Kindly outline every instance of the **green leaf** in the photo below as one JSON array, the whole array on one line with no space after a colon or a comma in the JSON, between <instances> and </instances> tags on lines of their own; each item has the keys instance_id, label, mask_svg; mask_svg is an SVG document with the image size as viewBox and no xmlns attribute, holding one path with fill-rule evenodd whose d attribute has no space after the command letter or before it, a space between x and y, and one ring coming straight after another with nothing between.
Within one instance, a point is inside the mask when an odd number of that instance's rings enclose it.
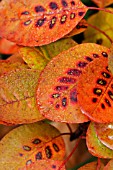
<instances>
[{"instance_id":1,"label":"green leaf","mask_svg":"<svg viewBox=\"0 0 113 170\"><path fill-rule=\"evenodd\" d=\"M31 165L32 166L35 162L39 162L39 168L40 166L40 160L42 160L41 162L45 161L45 159L49 161L50 160L50 165L47 166L53 165L53 161L52 163L51 159L61 161L64 159L65 149L64 142L61 136L60 135L59 137L60 133L56 128L51 125L41 122L37 122L39 123L35 123L21 126L16 128L8 133L0 142L0 166L1 170L6 170L4 169L11 170L15 170L23 168L23 167Z\"/></svg>"},{"instance_id":2,"label":"green leaf","mask_svg":"<svg viewBox=\"0 0 113 170\"><path fill-rule=\"evenodd\" d=\"M17 69L1 76L0 79L0 122L4 124L17 124L34 122L39 120L44 119L37 109L35 95L36 88L40 71L28 69Z\"/></svg>"},{"instance_id":3,"label":"green leaf","mask_svg":"<svg viewBox=\"0 0 113 170\"><path fill-rule=\"evenodd\" d=\"M113 158L113 150L112 150L108 148L99 141L101 140L99 140L97 135L96 132L94 125L95 124L91 122L89 126L87 131L86 142L89 152L93 155L100 158Z\"/></svg>"},{"instance_id":4,"label":"green leaf","mask_svg":"<svg viewBox=\"0 0 113 170\"><path fill-rule=\"evenodd\" d=\"M101 11L99 11L99 12L93 15L87 20L89 24L96 26L98 28L103 31L112 39L113 39L113 26L111 20L113 20L113 15L109 13ZM103 45L109 47L111 46L111 42L110 41L104 34L97 30L89 26L85 32L84 31L84 35L85 39L84 42L92 42ZM112 11L113 11L113 8L106 8L108 9Z\"/></svg>"}]
</instances>

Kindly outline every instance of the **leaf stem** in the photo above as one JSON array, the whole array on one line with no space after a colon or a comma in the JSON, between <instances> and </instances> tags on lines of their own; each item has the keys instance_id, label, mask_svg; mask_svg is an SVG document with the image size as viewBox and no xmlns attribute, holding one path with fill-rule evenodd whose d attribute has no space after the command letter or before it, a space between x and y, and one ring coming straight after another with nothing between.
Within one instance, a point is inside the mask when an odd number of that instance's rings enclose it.
<instances>
[{"instance_id":1,"label":"leaf stem","mask_svg":"<svg viewBox=\"0 0 113 170\"><path fill-rule=\"evenodd\" d=\"M73 133L71 127L67 122L66 124L71 134Z\"/></svg>"},{"instance_id":2,"label":"leaf stem","mask_svg":"<svg viewBox=\"0 0 113 170\"><path fill-rule=\"evenodd\" d=\"M113 41L105 32L101 30L97 27L93 25L88 23L88 27L89 26L95 29L100 32L108 38L111 43L113 43Z\"/></svg>"},{"instance_id":3,"label":"leaf stem","mask_svg":"<svg viewBox=\"0 0 113 170\"><path fill-rule=\"evenodd\" d=\"M113 14L113 11L103 8L92 7L88 7L88 9L101 11L107 12Z\"/></svg>"},{"instance_id":4,"label":"leaf stem","mask_svg":"<svg viewBox=\"0 0 113 170\"><path fill-rule=\"evenodd\" d=\"M68 161L75 151L78 146L80 142L81 138L79 138L76 144L71 152L68 156L63 162L58 169L59 170L63 169L61 168L67 163L65 162L69 162Z\"/></svg>"}]
</instances>

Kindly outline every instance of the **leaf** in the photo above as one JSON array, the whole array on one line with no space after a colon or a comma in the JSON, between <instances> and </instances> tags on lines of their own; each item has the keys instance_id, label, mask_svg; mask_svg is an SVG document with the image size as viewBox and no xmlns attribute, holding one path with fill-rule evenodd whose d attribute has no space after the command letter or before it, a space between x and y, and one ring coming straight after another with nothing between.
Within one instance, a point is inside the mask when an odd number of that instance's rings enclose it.
<instances>
[{"instance_id":1,"label":"leaf","mask_svg":"<svg viewBox=\"0 0 113 170\"><path fill-rule=\"evenodd\" d=\"M52 43L48 44L49 45L44 45L38 48L42 51L42 52L46 59L47 58L49 60L54 57L61 53L62 52L69 49L70 48L78 44L73 40L70 38L64 38L66 39L61 39Z\"/></svg>"},{"instance_id":2,"label":"leaf","mask_svg":"<svg viewBox=\"0 0 113 170\"><path fill-rule=\"evenodd\" d=\"M111 39L112 41L113 37L113 26L111 22L112 19L113 21L113 16L112 14L101 11L99 11L99 12L93 15L87 20L88 24L94 25L95 26L101 30L102 31L106 33ZM84 35L85 41L83 42L91 42L103 45L104 46L110 47L111 45L111 43L109 39L102 33L94 28L93 28L89 26L85 32L84 31ZM106 8L112 11L113 13L113 8Z\"/></svg>"},{"instance_id":3,"label":"leaf","mask_svg":"<svg viewBox=\"0 0 113 170\"><path fill-rule=\"evenodd\" d=\"M112 150L113 150L113 123L105 124L99 124L95 123L95 127L98 138L104 145Z\"/></svg>"},{"instance_id":4,"label":"leaf","mask_svg":"<svg viewBox=\"0 0 113 170\"><path fill-rule=\"evenodd\" d=\"M95 4L101 8L103 8L113 3L113 0L92 0Z\"/></svg>"},{"instance_id":5,"label":"leaf","mask_svg":"<svg viewBox=\"0 0 113 170\"><path fill-rule=\"evenodd\" d=\"M49 161L50 159L50 163L52 166L53 162L51 160L56 160L60 161L64 159L65 150L64 143L64 142L61 136L59 138L60 133L56 128L51 125L42 122L38 122L38 123L29 124L27 125L23 125L9 132L0 142L0 166L1 170L6 170L4 169L11 170L15 170L20 169L27 165L31 165L35 163L35 162L39 162L44 159L45 161L45 159Z\"/></svg>"},{"instance_id":6,"label":"leaf","mask_svg":"<svg viewBox=\"0 0 113 170\"><path fill-rule=\"evenodd\" d=\"M35 0L31 2L32 1L28 1L18 0L19 1L11 0L3 0L0 4L1 8L0 9L0 37L3 37L20 45L29 46L38 46L46 44L48 44L61 38L72 30L84 16L86 13L88 9L80 0L56 0L52 1L48 0L44 0L39 3Z\"/></svg>"},{"instance_id":7,"label":"leaf","mask_svg":"<svg viewBox=\"0 0 113 170\"><path fill-rule=\"evenodd\" d=\"M10 61L8 62L13 63L18 62L23 64L27 66L25 67L28 67L25 63L24 61L18 52L15 53L9 57L8 56L7 61Z\"/></svg>"},{"instance_id":8,"label":"leaf","mask_svg":"<svg viewBox=\"0 0 113 170\"><path fill-rule=\"evenodd\" d=\"M89 64L87 68L85 68L83 73L81 77L79 78L78 83L78 88L77 86L78 94L78 99L79 105L85 115L87 115L90 119L91 120L99 123L108 123L113 122L113 110L112 112L113 104L113 78L111 74L108 69L108 59L103 57L103 59L98 59ZM106 54L103 50L104 57L105 55L107 58L107 52Z\"/></svg>"},{"instance_id":9,"label":"leaf","mask_svg":"<svg viewBox=\"0 0 113 170\"><path fill-rule=\"evenodd\" d=\"M33 70L27 69L17 69L1 76L0 79L0 122L3 124L16 124L29 123L37 121L44 119L37 109L35 96L35 92L40 71Z\"/></svg>"},{"instance_id":10,"label":"leaf","mask_svg":"<svg viewBox=\"0 0 113 170\"><path fill-rule=\"evenodd\" d=\"M112 76L113 74L113 45L111 45L109 54L108 55L108 65L110 72L111 70Z\"/></svg>"},{"instance_id":11,"label":"leaf","mask_svg":"<svg viewBox=\"0 0 113 170\"><path fill-rule=\"evenodd\" d=\"M104 170L112 170L113 168L113 160L112 158L104 168Z\"/></svg>"},{"instance_id":12,"label":"leaf","mask_svg":"<svg viewBox=\"0 0 113 170\"><path fill-rule=\"evenodd\" d=\"M86 142L89 152L94 156L101 158L113 158L113 150L111 150L101 143L97 136L94 125L94 123L90 123L90 124L87 131Z\"/></svg>"},{"instance_id":13,"label":"leaf","mask_svg":"<svg viewBox=\"0 0 113 170\"><path fill-rule=\"evenodd\" d=\"M28 65L30 68L34 69L43 70L47 63L47 59L46 58L45 59L43 55L38 49L29 47L22 47L19 49L19 53L20 55L23 59Z\"/></svg>"},{"instance_id":14,"label":"leaf","mask_svg":"<svg viewBox=\"0 0 113 170\"><path fill-rule=\"evenodd\" d=\"M88 121L87 117L84 116L79 108L77 100L77 92L76 88L78 79L84 68L89 63L96 58L100 57L105 58L101 55L106 53L109 50L105 47L103 47L95 44L87 43L88 44L75 45L77 46L71 48L68 50L63 52L57 56L52 59L47 65L43 71L39 79L39 82L37 90L37 102L40 113L50 120L63 122L74 123L78 123Z\"/></svg>"},{"instance_id":15,"label":"leaf","mask_svg":"<svg viewBox=\"0 0 113 170\"><path fill-rule=\"evenodd\" d=\"M95 162L91 162L86 164L78 169L79 170L97 170L98 162L96 160ZM103 170L104 166L104 165L101 161L99 168L99 170Z\"/></svg>"},{"instance_id":16,"label":"leaf","mask_svg":"<svg viewBox=\"0 0 113 170\"><path fill-rule=\"evenodd\" d=\"M79 34L83 32L87 29L88 25L86 20L84 19L82 19L76 26L69 34L65 35L65 37L71 37L75 35Z\"/></svg>"},{"instance_id":17,"label":"leaf","mask_svg":"<svg viewBox=\"0 0 113 170\"><path fill-rule=\"evenodd\" d=\"M1 38L0 41L0 53L7 54L12 54L16 52L17 51L19 47L14 43L5 39L6 38Z\"/></svg>"},{"instance_id":18,"label":"leaf","mask_svg":"<svg viewBox=\"0 0 113 170\"><path fill-rule=\"evenodd\" d=\"M6 74L11 71L15 69L23 69L21 68L25 69L23 68L28 68L27 65L23 64L25 63L16 62L12 62L8 60L0 60L0 76Z\"/></svg>"},{"instance_id":19,"label":"leaf","mask_svg":"<svg viewBox=\"0 0 113 170\"><path fill-rule=\"evenodd\" d=\"M59 168L63 161L49 160L41 160L39 161L38 161L34 163L33 163L30 165L28 165L24 168L18 169L21 170L39 170L37 169L42 170L47 170L47 169L51 170L55 170L56 169L57 170ZM60 170L66 170L64 165L61 169L60 167Z\"/></svg>"}]
</instances>

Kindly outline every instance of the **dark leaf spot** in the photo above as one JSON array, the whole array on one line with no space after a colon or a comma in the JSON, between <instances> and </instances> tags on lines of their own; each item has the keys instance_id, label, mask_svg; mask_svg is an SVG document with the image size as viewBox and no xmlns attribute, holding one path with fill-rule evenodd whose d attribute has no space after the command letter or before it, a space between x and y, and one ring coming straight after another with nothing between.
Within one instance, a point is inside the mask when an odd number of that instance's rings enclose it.
<instances>
[{"instance_id":1,"label":"dark leaf spot","mask_svg":"<svg viewBox=\"0 0 113 170\"><path fill-rule=\"evenodd\" d=\"M60 106L59 104L56 104L55 108L56 107L57 110Z\"/></svg>"},{"instance_id":2,"label":"dark leaf spot","mask_svg":"<svg viewBox=\"0 0 113 170\"><path fill-rule=\"evenodd\" d=\"M50 23L49 27L51 30L54 26L56 22L57 17L56 19L55 15L51 20Z\"/></svg>"},{"instance_id":3,"label":"dark leaf spot","mask_svg":"<svg viewBox=\"0 0 113 170\"><path fill-rule=\"evenodd\" d=\"M102 75L106 78L110 78L111 77L109 73L105 72L102 72Z\"/></svg>"},{"instance_id":4,"label":"dark leaf spot","mask_svg":"<svg viewBox=\"0 0 113 170\"><path fill-rule=\"evenodd\" d=\"M63 91L68 89L68 86L56 86L55 90L59 91Z\"/></svg>"},{"instance_id":5,"label":"dark leaf spot","mask_svg":"<svg viewBox=\"0 0 113 170\"><path fill-rule=\"evenodd\" d=\"M76 13L71 13L70 15L70 19L74 19L76 15L74 14Z\"/></svg>"},{"instance_id":6,"label":"dark leaf spot","mask_svg":"<svg viewBox=\"0 0 113 170\"><path fill-rule=\"evenodd\" d=\"M41 143L41 140L37 138L38 139L34 139L32 143L34 144L38 144Z\"/></svg>"},{"instance_id":7,"label":"dark leaf spot","mask_svg":"<svg viewBox=\"0 0 113 170\"><path fill-rule=\"evenodd\" d=\"M22 153L18 153L20 154L18 155L22 157L24 155Z\"/></svg>"},{"instance_id":8,"label":"dark leaf spot","mask_svg":"<svg viewBox=\"0 0 113 170\"><path fill-rule=\"evenodd\" d=\"M67 16L68 15L63 15L61 18L60 23L63 24L66 22Z\"/></svg>"},{"instance_id":9,"label":"dark leaf spot","mask_svg":"<svg viewBox=\"0 0 113 170\"><path fill-rule=\"evenodd\" d=\"M94 103L98 102L97 101L97 98L93 98L92 101Z\"/></svg>"},{"instance_id":10,"label":"dark leaf spot","mask_svg":"<svg viewBox=\"0 0 113 170\"><path fill-rule=\"evenodd\" d=\"M85 66L89 63L85 62L81 62L81 61L76 65L81 68L87 67Z\"/></svg>"},{"instance_id":11,"label":"dark leaf spot","mask_svg":"<svg viewBox=\"0 0 113 170\"><path fill-rule=\"evenodd\" d=\"M71 83L72 84L76 82L76 79L68 77L63 77L58 80L62 83Z\"/></svg>"},{"instance_id":12,"label":"dark leaf spot","mask_svg":"<svg viewBox=\"0 0 113 170\"><path fill-rule=\"evenodd\" d=\"M52 169L56 169L56 165L52 165Z\"/></svg>"},{"instance_id":13,"label":"dark leaf spot","mask_svg":"<svg viewBox=\"0 0 113 170\"><path fill-rule=\"evenodd\" d=\"M59 98L60 96L60 94L56 93L54 94L52 94L52 98Z\"/></svg>"},{"instance_id":14,"label":"dark leaf spot","mask_svg":"<svg viewBox=\"0 0 113 170\"><path fill-rule=\"evenodd\" d=\"M98 88L94 88L93 90L94 94L98 95L99 97L102 93L102 89Z\"/></svg>"},{"instance_id":15,"label":"dark leaf spot","mask_svg":"<svg viewBox=\"0 0 113 170\"><path fill-rule=\"evenodd\" d=\"M75 5L75 1L71 1L71 5L75 6L73 5Z\"/></svg>"},{"instance_id":16,"label":"dark leaf spot","mask_svg":"<svg viewBox=\"0 0 113 170\"><path fill-rule=\"evenodd\" d=\"M84 12L79 12L78 14L79 16L83 16L84 14Z\"/></svg>"},{"instance_id":17,"label":"dark leaf spot","mask_svg":"<svg viewBox=\"0 0 113 170\"><path fill-rule=\"evenodd\" d=\"M51 3L49 5L51 9L56 10L58 7L57 3L53 2L49 2Z\"/></svg>"},{"instance_id":18,"label":"dark leaf spot","mask_svg":"<svg viewBox=\"0 0 113 170\"><path fill-rule=\"evenodd\" d=\"M49 146L48 145L45 149L45 152L48 159L50 159L52 156L52 152Z\"/></svg>"},{"instance_id":19,"label":"dark leaf spot","mask_svg":"<svg viewBox=\"0 0 113 170\"><path fill-rule=\"evenodd\" d=\"M77 101L77 93L76 89L73 89L70 93L70 99L72 103L76 103Z\"/></svg>"},{"instance_id":20,"label":"dark leaf spot","mask_svg":"<svg viewBox=\"0 0 113 170\"><path fill-rule=\"evenodd\" d=\"M105 109L105 106L102 102L101 107L103 109Z\"/></svg>"},{"instance_id":21,"label":"dark leaf spot","mask_svg":"<svg viewBox=\"0 0 113 170\"><path fill-rule=\"evenodd\" d=\"M67 98L64 97L62 100L62 106L65 107L67 106Z\"/></svg>"},{"instance_id":22,"label":"dark leaf spot","mask_svg":"<svg viewBox=\"0 0 113 170\"><path fill-rule=\"evenodd\" d=\"M106 80L100 79L98 79L97 82L97 84L99 84L103 86L105 86L107 84Z\"/></svg>"},{"instance_id":23,"label":"dark leaf spot","mask_svg":"<svg viewBox=\"0 0 113 170\"><path fill-rule=\"evenodd\" d=\"M68 5L66 1L67 0L61 0L62 5L65 7L69 6Z\"/></svg>"},{"instance_id":24,"label":"dark leaf spot","mask_svg":"<svg viewBox=\"0 0 113 170\"><path fill-rule=\"evenodd\" d=\"M30 151L31 149L32 148L26 145L24 145L23 148L25 151Z\"/></svg>"},{"instance_id":25,"label":"dark leaf spot","mask_svg":"<svg viewBox=\"0 0 113 170\"><path fill-rule=\"evenodd\" d=\"M46 18L42 18L44 19L40 19L36 22L35 26L37 27L41 27L44 23L46 20Z\"/></svg>"},{"instance_id":26,"label":"dark leaf spot","mask_svg":"<svg viewBox=\"0 0 113 170\"><path fill-rule=\"evenodd\" d=\"M27 11L25 11L20 14L22 15L29 15L29 12Z\"/></svg>"},{"instance_id":27,"label":"dark leaf spot","mask_svg":"<svg viewBox=\"0 0 113 170\"><path fill-rule=\"evenodd\" d=\"M102 52L103 57L106 57L107 59L108 55L106 52L105 52Z\"/></svg>"},{"instance_id":28,"label":"dark leaf spot","mask_svg":"<svg viewBox=\"0 0 113 170\"><path fill-rule=\"evenodd\" d=\"M45 10L43 6L36 6L35 9L36 12L44 12Z\"/></svg>"},{"instance_id":29,"label":"dark leaf spot","mask_svg":"<svg viewBox=\"0 0 113 170\"><path fill-rule=\"evenodd\" d=\"M112 99L113 101L113 94L109 89L108 94L111 100Z\"/></svg>"},{"instance_id":30,"label":"dark leaf spot","mask_svg":"<svg viewBox=\"0 0 113 170\"><path fill-rule=\"evenodd\" d=\"M53 145L53 147L56 152L59 152L60 150L58 146L58 144L57 146L54 142Z\"/></svg>"},{"instance_id":31,"label":"dark leaf spot","mask_svg":"<svg viewBox=\"0 0 113 170\"><path fill-rule=\"evenodd\" d=\"M99 58L99 55L97 54L93 54L94 59L95 58Z\"/></svg>"},{"instance_id":32,"label":"dark leaf spot","mask_svg":"<svg viewBox=\"0 0 113 170\"><path fill-rule=\"evenodd\" d=\"M109 100L105 98L105 101L108 106L111 107L111 104Z\"/></svg>"},{"instance_id":33,"label":"dark leaf spot","mask_svg":"<svg viewBox=\"0 0 113 170\"><path fill-rule=\"evenodd\" d=\"M27 161L26 164L27 165L28 165L32 164L32 160L31 159Z\"/></svg>"},{"instance_id":34,"label":"dark leaf spot","mask_svg":"<svg viewBox=\"0 0 113 170\"><path fill-rule=\"evenodd\" d=\"M81 76L79 75L83 72L81 70L75 69L69 69L67 73L68 75L79 76Z\"/></svg>"},{"instance_id":35,"label":"dark leaf spot","mask_svg":"<svg viewBox=\"0 0 113 170\"><path fill-rule=\"evenodd\" d=\"M25 22L24 23L25 26L30 25L32 21L30 20L28 20Z\"/></svg>"},{"instance_id":36,"label":"dark leaf spot","mask_svg":"<svg viewBox=\"0 0 113 170\"><path fill-rule=\"evenodd\" d=\"M38 152L35 157L37 161L38 160L41 160L42 158L42 153L40 152Z\"/></svg>"},{"instance_id":37,"label":"dark leaf spot","mask_svg":"<svg viewBox=\"0 0 113 170\"><path fill-rule=\"evenodd\" d=\"M85 59L90 62L94 60L93 59L87 56L86 55Z\"/></svg>"}]
</instances>

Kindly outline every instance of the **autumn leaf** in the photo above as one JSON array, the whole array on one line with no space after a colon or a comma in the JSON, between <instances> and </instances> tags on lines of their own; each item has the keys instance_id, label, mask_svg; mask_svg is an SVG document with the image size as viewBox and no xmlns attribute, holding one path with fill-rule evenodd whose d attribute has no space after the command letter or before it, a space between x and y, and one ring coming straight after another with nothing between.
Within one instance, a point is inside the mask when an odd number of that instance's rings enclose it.
<instances>
[{"instance_id":1,"label":"autumn leaf","mask_svg":"<svg viewBox=\"0 0 113 170\"><path fill-rule=\"evenodd\" d=\"M104 168L104 170L112 170L113 168L113 160L112 158Z\"/></svg>"},{"instance_id":2,"label":"autumn leaf","mask_svg":"<svg viewBox=\"0 0 113 170\"><path fill-rule=\"evenodd\" d=\"M36 88L40 71L36 70L26 69L17 69L1 76L0 79L0 122L3 124L16 124L29 123L44 119L44 118L39 112L37 109L35 95Z\"/></svg>"},{"instance_id":3,"label":"autumn leaf","mask_svg":"<svg viewBox=\"0 0 113 170\"><path fill-rule=\"evenodd\" d=\"M18 49L19 48L16 44L5 39L6 38L1 38L0 41L0 53L5 54L11 54L15 53Z\"/></svg>"},{"instance_id":4,"label":"autumn leaf","mask_svg":"<svg viewBox=\"0 0 113 170\"><path fill-rule=\"evenodd\" d=\"M43 122L37 122L39 123L35 123L21 126L16 128L8 133L0 142L0 166L1 170L6 170L4 169L11 170L17 170L22 168L22 170L25 166L34 165L35 162L39 162L39 168L43 162L46 160L46 163L48 159L49 165L47 166L52 166L54 162L50 160L61 161L64 159L65 151L64 141L60 135L60 133L56 128L51 125L47 124Z\"/></svg>"},{"instance_id":5,"label":"autumn leaf","mask_svg":"<svg viewBox=\"0 0 113 170\"><path fill-rule=\"evenodd\" d=\"M101 158L113 158L113 150L110 149L101 143L100 140L99 140L97 135L96 132L94 125L94 124L92 121L89 126L87 131L86 142L89 152L94 156Z\"/></svg>"},{"instance_id":6,"label":"autumn leaf","mask_svg":"<svg viewBox=\"0 0 113 170\"><path fill-rule=\"evenodd\" d=\"M78 169L79 170L97 170L98 164L98 162L96 161L94 162L88 163ZM99 166L99 170L103 170L104 166L105 165L101 162Z\"/></svg>"},{"instance_id":7,"label":"autumn leaf","mask_svg":"<svg viewBox=\"0 0 113 170\"><path fill-rule=\"evenodd\" d=\"M63 52L57 56L52 59L47 65L40 76L37 91L37 104L41 114L45 116L47 118L54 121L58 121L72 123L78 123L88 121L87 117L86 117L82 114L80 109L78 105L77 92L76 85L77 87L77 82L84 68L91 62L96 58L102 57L103 60L103 54L107 54L108 49L105 47L100 46L95 44L87 43L87 44L76 45L76 46L71 48L68 50Z\"/></svg>"},{"instance_id":8,"label":"autumn leaf","mask_svg":"<svg viewBox=\"0 0 113 170\"><path fill-rule=\"evenodd\" d=\"M108 55L108 65L109 69L113 76L113 45L111 45L109 54Z\"/></svg>"},{"instance_id":9,"label":"autumn leaf","mask_svg":"<svg viewBox=\"0 0 113 170\"><path fill-rule=\"evenodd\" d=\"M94 124L98 138L104 145L112 150L113 150L113 142L112 138L113 134L113 123L105 124L106 123L102 124L96 123Z\"/></svg>"},{"instance_id":10,"label":"autumn leaf","mask_svg":"<svg viewBox=\"0 0 113 170\"><path fill-rule=\"evenodd\" d=\"M68 0L66 1L56 0L53 2L45 0L39 2L38 4L36 0L30 1L17 0L19 1L12 0L6 1L7 0L2 0L0 4L1 8L0 9L0 37L5 38L20 45L29 46L38 46L48 44L61 38L65 35L69 33L79 22L84 16L86 13L88 9L80 0Z\"/></svg>"},{"instance_id":11,"label":"autumn leaf","mask_svg":"<svg viewBox=\"0 0 113 170\"><path fill-rule=\"evenodd\" d=\"M99 12L91 16L91 17L86 21L90 24L95 26L102 31L108 35L111 39L112 41L113 37L113 28L111 20L113 20L113 16L112 14L100 11ZM84 35L85 39L84 42L91 42L103 45L109 47L111 46L111 41L102 33L94 28L93 28L89 26L85 32L84 31ZM113 11L113 8L106 8L108 9L112 11Z\"/></svg>"},{"instance_id":12,"label":"autumn leaf","mask_svg":"<svg viewBox=\"0 0 113 170\"><path fill-rule=\"evenodd\" d=\"M104 57L100 59L98 59L89 64L87 68L85 68L83 72L78 81L77 91L78 93L78 99L79 105L82 110L84 114L88 116L90 120L100 123L108 123L113 122L113 114L112 110L113 104L113 77L110 72L108 68L108 58L105 58L108 56L106 52L103 51Z\"/></svg>"},{"instance_id":13,"label":"autumn leaf","mask_svg":"<svg viewBox=\"0 0 113 170\"><path fill-rule=\"evenodd\" d=\"M101 8L103 8L113 3L113 0L91 0Z\"/></svg>"}]
</instances>

